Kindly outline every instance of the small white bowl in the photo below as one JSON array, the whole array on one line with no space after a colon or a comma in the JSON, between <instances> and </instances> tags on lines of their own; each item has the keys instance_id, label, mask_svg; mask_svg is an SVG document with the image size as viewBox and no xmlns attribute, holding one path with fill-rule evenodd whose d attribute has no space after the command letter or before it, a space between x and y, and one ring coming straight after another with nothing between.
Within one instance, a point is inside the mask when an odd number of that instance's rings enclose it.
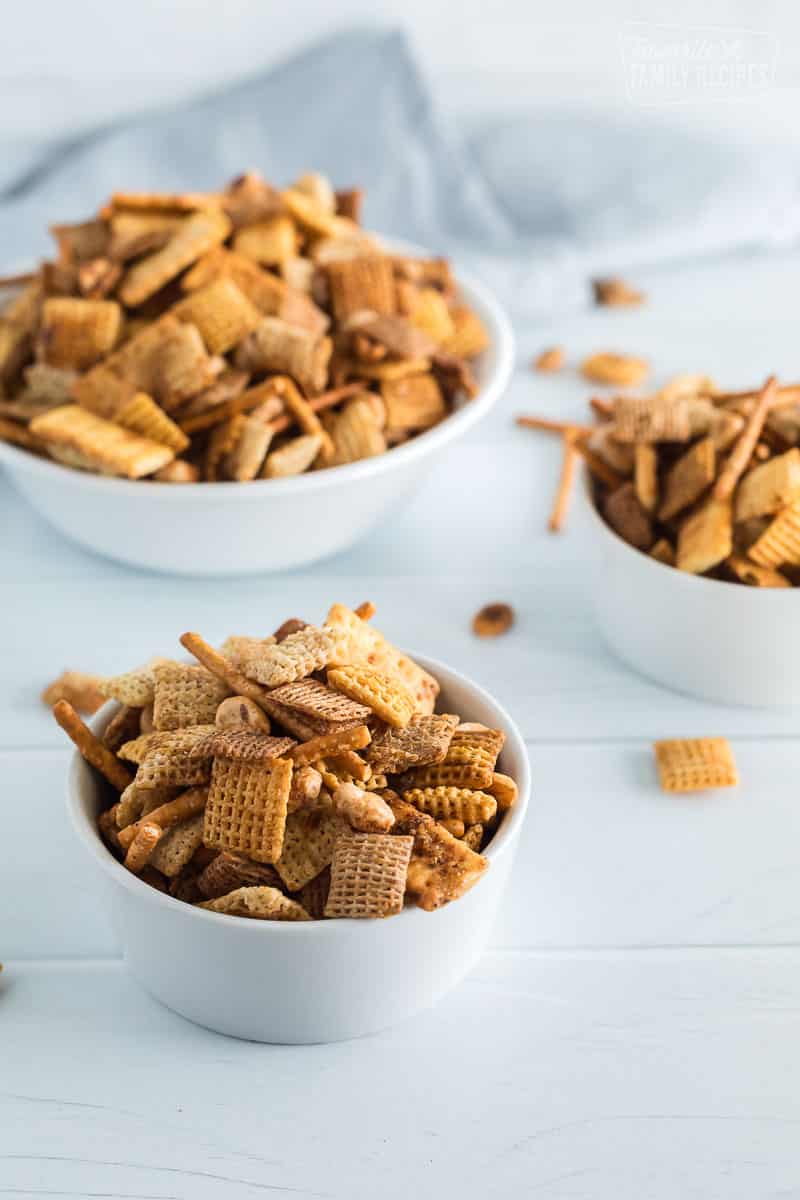
<instances>
[{"instance_id":1,"label":"small white bowl","mask_svg":"<svg viewBox=\"0 0 800 1200\"><path fill-rule=\"evenodd\" d=\"M17 488L52 525L91 550L126 563L168 573L213 576L283 570L314 562L349 547L384 519L391 508L411 492L433 458L485 416L505 390L514 365L513 338L508 320L494 297L481 286L459 274L459 290L465 302L476 311L489 333L490 346L473 365L480 391L436 427L379 456L346 465L285 479L207 484L168 484L103 477L64 466L0 441L0 460Z\"/></svg>"},{"instance_id":2,"label":"small white bowl","mask_svg":"<svg viewBox=\"0 0 800 1200\"><path fill-rule=\"evenodd\" d=\"M619 657L636 671L676 691L725 704L758 707L782 707L800 704L800 597L795 599L795 589L762 589L693 575L662 564L630 546L614 532L597 510L587 474L585 494L592 517L592 539L597 551L598 567L593 586L596 615L606 641Z\"/></svg>"},{"instance_id":3,"label":"small white bowl","mask_svg":"<svg viewBox=\"0 0 800 1200\"><path fill-rule=\"evenodd\" d=\"M501 769L516 780L519 790L518 803L506 814L485 853L491 862L488 871L464 897L430 914L414 907L386 920L333 920L303 923L268 922L213 913L171 898L141 882L117 862L103 844L96 829L96 817L107 798L102 781L76 752L69 767L67 803L75 830L103 882L113 927L131 973L152 996L190 1020L224 1034L262 1042L291 1043L329 1042L360 1036L389 1026L434 1003L469 971L485 948L510 871L528 803L530 779L526 749L519 730L501 706L474 683L437 662L417 655L413 656L441 682L443 709L506 731L506 742L500 759ZM99 732L117 707L107 704L92 723Z\"/></svg>"}]
</instances>

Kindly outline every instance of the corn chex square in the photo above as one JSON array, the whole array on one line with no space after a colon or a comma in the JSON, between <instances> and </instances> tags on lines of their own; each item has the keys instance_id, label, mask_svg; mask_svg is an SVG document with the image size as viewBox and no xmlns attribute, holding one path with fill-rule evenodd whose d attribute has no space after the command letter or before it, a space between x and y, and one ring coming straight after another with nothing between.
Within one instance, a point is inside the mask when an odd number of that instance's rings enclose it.
<instances>
[{"instance_id":1,"label":"corn chex square","mask_svg":"<svg viewBox=\"0 0 800 1200\"><path fill-rule=\"evenodd\" d=\"M698 791L733 786L738 783L738 774L731 746L726 738L708 738L663 740L655 743L654 747L662 790L673 793Z\"/></svg>"},{"instance_id":2,"label":"corn chex square","mask_svg":"<svg viewBox=\"0 0 800 1200\"><path fill-rule=\"evenodd\" d=\"M292 765L290 761L279 759L268 768L260 764L221 758L215 758L213 765L204 825L203 842L208 847L240 852L259 862L276 863L281 856L285 831L288 799L291 785Z\"/></svg>"},{"instance_id":3,"label":"corn chex square","mask_svg":"<svg viewBox=\"0 0 800 1200\"><path fill-rule=\"evenodd\" d=\"M203 667L178 663L156 665L153 671L155 683L153 721L154 728L159 731L174 730L190 726L214 723L216 710L222 700L230 694L230 688Z\"/></svg>"}]
</instances>

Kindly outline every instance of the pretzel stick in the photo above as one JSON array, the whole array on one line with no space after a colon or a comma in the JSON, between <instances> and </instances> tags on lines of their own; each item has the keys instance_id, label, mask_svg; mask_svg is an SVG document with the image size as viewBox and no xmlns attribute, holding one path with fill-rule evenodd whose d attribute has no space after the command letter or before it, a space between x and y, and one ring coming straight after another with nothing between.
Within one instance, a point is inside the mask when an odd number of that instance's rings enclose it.
<instances>
[{"instance_id":1,"label":"pretzel stick","mask_svg":"<svg viewBox=\"0 0 800 1200\"><path fill-rule=\"evenodd\" d=\"M308 403L311 410L316 413L334 406L343 400L367 390L363 383L351 383L321 394L309 400ZM279 433L289 428L294 422L294 418L288 415L284 415L274 419L270 424L273 433Z\"/></svg>"},{"instance_id":2,"label":"pretzel stick","mask_svg":"<svg viewBox=\"0 0 800 1200\"><path fill-rule=\"evenodd\" d=\"M575 444L575 439L567 433L563 438L563 455L561 472L558 487L548 525L549 530L554 533L560 531L566 517L573 488L578 453Z\"/></svg>"},{"instance_id":3,"label":"pretzel stick","mask_svg":"<svg viewBox=\"0 0 800 1200\"><path fill-rule=\"evenodd\" d=\"M249 679L235 668L232 663L210 645L197 633L187 632L181 636L180 642L207 670L227 684L235 694L245 696L260 705L262 701L268 694L267 689Z\"/></svg>"},{"instance_id":4,"label":"pretzel stick","mask_svg":"<svg viewBox=\"0 0 800 1200\"><path fill-rule=\"evenodd\" d=\"M800 404L800 384L781 385L776 390L774 399L771 405L771 411L785 407L790 407L796 404ZM757 391L747 390L749 391L718 393L701 393L704 397L709 399L716 405L726 405L738 402L758 399L761 394Z\"/></svg>"},{"instance_id":5,"label":"pretzel stick","mask_svg":"<svg viewBox=\"0 0 800 1200\"><path fill-rule=\"evenodd\" d=\"M350 749L362 749L371 742L370 730L364 725L320 735L291 749L287 756L294 761L296 765L307 765L331 755L337 754Z\"/></svg>"},{"instance_id":6,"label":"pretzel stick","mask_svg":"<svg viewBox=\"0 0 800 1200\"><path fill-rule=\"evenodd\" d=\"M213 428L232 417L257 407L276 393L270 388L262 384L247 390L228 400L194 416L188 417L182 422L177 422L184 433L192 434Z\"/></svg>"},{"instance_id":7,"label":"pretzel stick","mask_svg":"<svg viewBox=\"0 0 800 1200\"><path fill-rule=\"evenodd\" d=\"M765 383L759 396L757 403L718 477L713 492L714 500L723 501L730 498L754 451L772 403L777 385L776 376L770 376Z\"/></svg>"},{"instance_id":8,"label":"pretzel stick","mask_svg":"<svg viewBox=\"0 0 800 1200\"><path fill-rule=\"evenodd\" d=\"M119 842L123 849L127 850L146 823L155 823L163 831L182 821L203 811L208 797L207 788L196 787L188 790L176 798L161 805L149 812L145 818L122 829L119 833Z\"/></svg>"},{"instance_id":9,"label":"pretzel stick","mask_svg":"<svg viewBox=\"0 0 800 1200\"><path fill-rule=\"evenodd\" d=\"M591 473L612 490L616 490L624 482L621 476L592 451L588 449L582 436L574 439L573 444L576 451L584 458Z\"/></svg>"},{"instance_id":10,"label":"pretzel stick","mask_svg":"<svg viewBox=\"0 0 800 1200\"><path fill-rule=\"evenodd\" d=\"M139 874L147 864L164 832L159 825L151 822L144 822L131 841L123 865L134 874Z\"/></svg>"},{"instance_id":11,"label":"pretzel stick","mask_svg":"<svg viewBox=\"0 0 800 1200\"><path fill-rule=\"evenodd\" d=\"M113 753L106 748L83 721L69 702L61 699L52 707L53 716L72 741L84 759L93 766L120 792L124 790L134 778Z\"/></svg>"},{"instance_id":12,"label":"pretzel stick","mask_svg":"<svg viewBox=\"0 0 800 1200\"><path fill-rule=\"evenodd\" d=\"M283 400L286 418L292 422L297 424L303 434L320 436L321 440L321 450L328 455L333 455L334 447L332 439L321 423L311 402L303 396L291 378L287 376L276 376L271 381L275 388L276 394ZM275 422L283 417L274 420L270 423L275 433Z\"/></svg>"},{"instance_id":13,"label":"pretzel stick","mask_svg":"<svg viewBox=\"0 0 800 1200\"><path fill-rule=\"evenodd\" d=\"M574 434L589 434L593 431L593 427L557 421L541 417L524 415L516 417L516 424L522 427L565 435Z\"/></svg>"},{"instance_id":14,"label":"pretzel stick","mask_svg":"<svg viewBox=\"0 0 800 1200\"><path fill-rule=\"evenodd\" d=\"M37 278L38 272L33 271L5 276L0 276L0 289L16 287L20 287L32 282Z\"/></svg>"}]
</instances>

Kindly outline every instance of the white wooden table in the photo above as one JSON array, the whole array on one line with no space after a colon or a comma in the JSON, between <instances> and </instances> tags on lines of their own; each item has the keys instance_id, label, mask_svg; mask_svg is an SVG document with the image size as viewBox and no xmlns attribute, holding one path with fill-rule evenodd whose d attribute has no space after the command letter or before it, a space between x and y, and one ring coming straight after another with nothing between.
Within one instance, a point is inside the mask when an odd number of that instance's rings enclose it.
<instances>
[{"instance_id":1,"label":"white wooden table","mask_svg":"<svg viewBox=\"0 0 800 1200\"><path fill-rule=\"evenodd\" d=\"M308 572L222 583L163 578L116 567L61 541L0 482L0 782L3 813L0 860L0 1196L181 1198L232 1197L549 1197L576 1200L747 1200L800 1196L800 828L798 714L725 709L681 698L628 673L600 644L591 617L591 552L582 512L573 512L567 537L553 538L543 528L560 462L556 445L512 427L511 414L524 409L582 417L586 391L574 375L535 377L524 367L535 349L560 341L574 360L592 349L621 349L651 356L660 375L703 368L732 386L759 382L770 370L798 379L796 296L800 262L797 255L726 263L640 277L651 301L642 311L597 311L520 335L520 372L496 413L443 463L396 521L359 547ZM355 604L368 597L378 603L378 621L397 641L450 661L494 691L516 716L529 743L535 793L511 888L488 955L470 978L435 1010L376 1038L325 1047L267 1047L234 1042L189 1025L142 994L125 973L63 810L65 743L37 698L42 685L65 665L110 672L170 648L184 628L201 629L212 641L232 630L267 631L289 614L318 619L333 598ZM648 743L654 736L719 734L732 738L743 782L737 790L677 800L658 791ZM518 624L502 641L477 641L468 630L474 609L494 598L514 604Z\"/></svg>"}]
</instances>

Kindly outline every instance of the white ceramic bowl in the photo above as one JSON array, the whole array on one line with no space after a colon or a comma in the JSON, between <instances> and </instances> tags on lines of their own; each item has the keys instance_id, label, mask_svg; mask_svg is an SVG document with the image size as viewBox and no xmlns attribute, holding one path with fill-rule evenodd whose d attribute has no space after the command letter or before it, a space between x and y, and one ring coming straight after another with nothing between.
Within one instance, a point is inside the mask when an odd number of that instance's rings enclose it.
<instances>
[{"instance_id":1,"label":"white ceramic bowl","mask_svg":"<svg viewBox=\"0 0 800 1200\"><path fill-rule=\"evenodd\" d=\"M111 921L131 973L151 995L188 1019L225 1034L257 1041L284 1043L328 1042L359 1036L391 1025L432 1004L465 975L485 948L510 871L529 799L529 766L522 736L506 712L478 686L436 661L414 656L441 681L443 709L506 731L500 769L517 780L519 801L504 818L486 852L491 867L466 896L431 914L412 907L387 920L334 920L304 923L267 922L212 913L171 898L141 882L114 859L100 840L95 820L105 800L104 784L76 753L69 769L67 796L72 823L103 884ZM117 706L107 704L94 720L95 729L102 729Z\"/></svg>"},{"instance_id":2,"label":"white ceramic bowl","mask_svg":"<svg viewBox=\"0 0 800 1200\"><path fill-rule=\"evenodd\" d=\"M313 562L350 546L385 518L388 511L410 493L434 457L486 415L505 390L513 367L513 340L509 322L493 296L481 286L459 275L459 288L465 302L477 312L490 335L490 346L474 364L480 393L431 430L379 456L344 466L279 480L176 485L102 477L60 465L0 441L0 461L17 488L51 524L89 549L129 564L170 573L198 575L222 575L282 570Z\"/></svg>"},{"instance_id":3,"label":"white ceramic bowl","mask_svg":"<svg viewBox=\"0 0 800 1200\"><path fill-rule=\"evenodd\" d=\"M587 476L585 494L592 517L592 539L599 561L593 587L595 608L599 625L610 647L634 670L674 690L726 704L760 707L776 707L800 704L800 595L796 600L794 589L762 589L695 576L664 565L631 547L613 531L597 510Z\"/></svg>"}]
</instances>

